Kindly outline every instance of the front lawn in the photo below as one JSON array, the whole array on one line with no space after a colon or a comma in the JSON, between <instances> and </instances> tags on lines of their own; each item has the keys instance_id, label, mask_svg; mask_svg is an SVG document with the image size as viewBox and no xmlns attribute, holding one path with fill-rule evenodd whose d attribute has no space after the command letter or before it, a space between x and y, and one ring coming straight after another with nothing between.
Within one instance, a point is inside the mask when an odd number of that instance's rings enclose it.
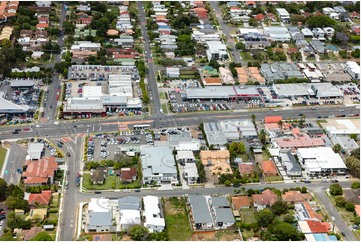
<instances>
[{"instance_id":1,"label":"front lawn","mask_svg":"<svg viewBox=\"0 0 361 242\"><path fill-rule=\"evenodd\" d=\"M108 176L105 180L104 184L100 185L93 185L91 181L91 176L89 173L85 173L83 176L83 186L85 189L92 190L102 190L113 189L113 182L115 187L116 179L120 180L118 179L120 178L113 176ZM118 183L119 184L120 184L119 180Z\"/></svg>"},{"instance_id":2,"label":"front lawn","mask_svg":"<svg viewBox=\"0 0 361 242\"><path fill-rule=\"evenodd\" d=\"M270 181L268 182L278 181L282 181L282 178L281 177L277 175L278 176L265 176L264 178L266 183L267 182Z\"/></svg>"},{"instance_id":3,"label":"front lawn","mask_svg":"<svg viewBox=\"0 0 361 242\"><path fill-rule=\"evenodd\" d=\"M250 238L253 238L254 237L254 233L253 230L248 230L242 229L242 232L243 240L246 241Z\"/></svg>"},{"instance_id":4,"label":"front lawn","mask_svg":"<svg viewBox=\"0 0 361 242\"><path fill-rule=\"evenodd\" d=\"M163 199L164 210L165 216L165 221L167 226L166 230L168 237L169 241L188 241L191 239L193 232L188 218L188 214L186 210L186 202L184 198L171 197L169 198Z\"/></svg>"}]
</instances>

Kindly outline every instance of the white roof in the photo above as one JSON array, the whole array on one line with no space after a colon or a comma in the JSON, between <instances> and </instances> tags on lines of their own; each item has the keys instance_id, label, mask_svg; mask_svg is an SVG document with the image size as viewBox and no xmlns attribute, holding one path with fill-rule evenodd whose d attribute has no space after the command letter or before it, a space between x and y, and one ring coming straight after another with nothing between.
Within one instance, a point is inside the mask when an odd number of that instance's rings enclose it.
<instances>
[{"instance_id":1,"label":"white roof","mask_svg":"<svg viewBox=\"0 0 361 242\"><path fill-rule=\"evenodd\" d=\"M83 97L102 97L103 95L102 90L102 86L84 86L83 89Z\"/></svg>"},{"instance_id":2,"label":"white roof","mask_svg":"<svg viewBox=\"0 0 361 242\"><path fill-rule=\"evenodd\" d=\"M89 204L88 209L89 213L90 211L99 212L109 212L111 209L111 207L109 199L103 198L91 198L91 202Z\"/></svg>"},{"instance_id":3,"label":"white roof","mask_svg":"<svg viewBox=\"0 0 361 242\"><path fill-rule=\"evenodd\" d=\"M195 163L185 163L184 169L184 173L187 173L187 177L198 177L198 173L197 168Z\"/></svg>"},{"instance_id":4,"label":"white roof","mask_svg":"<svg viewBox=\"0 0 361 242\"><path fill-rule=\"evenodd\" d=\"M159 206L159 198L155 196L146 196L143 198L144 208L144 213L145 219L144 226L151 225L163 227L165 226L165 221L163 217L162 219L161 212Z\"/></svg>"},{"instance_id":5,"label":"white roof","mask_svg":"<svg viewBox=\"0 0 361 242\"><path fill-rule=\"evenodd\" d=\"M335 153L332 149L331 147L318 147L314 148L299 148L297 152L300 157L305 161L305 165L309 170L332 169L342 169L342 168L346 169L346 166L339 154Z\"/></svg>"},{"instance_id":6,"label":"white roof","mask_svg":"<svg viewBox=\"0 0 361 242\"><path fill-rule=\"evenodd\" d=\"M28 147L28 154L32 160L36 159L40 159L41 157L41 152L42 152L44 148L44 144L42 143L30 143Z\"/></svg>"},{"instance_id":7,"label":"white roof","mask_svg":"<svg viewBox=\"0 0 361 242\"><path fill-rule=\"evenodd\" d=\"M279 15L289 15L289 14L287 10L283 8L276 8L276 12L277 11Z\"/></svg>"},{"instance_id":8,"label":"white roof","mask_svg":"<svg viewBox=\"0 0 361 242\"><path fill-rule=\"evenodd\" d=\"M193 152L191 150L187 150L185 151L178 151L177 154L177 159L195 159Z\"/></svg>"},{"instance_id":9,"label":"white roof","mask_svg":"<svg viewBox=\"0 0 361 242\"><path fill-rule=\"evenodd\" d=\"M138 210L130 210L126 209L128 210L121 210L120 213L120 224L128 224L126 225L133 224L141 224L140 211Z\"/></svg>"},{"instance_id":10,"label":"white roof","mask_svg":"<svg viewBox=\"0 0 361 242\"><path fill-rule=\"evenodd\" d=\"M311 30L307 28L303 28L301 31L303 34L309 36L309 35L313 35L312 31Z\"/></svg>"},{"instance_id":11,"label":"white roof","mask_svg":"<svg viewBox=\"0 0 361 242\"><path fill-rule=\"evenodd\" d=\"M356 73L360 74L360 67L356 62L352 61L347 61L346 64L349 69L354 73Z\"/></svg>"}]
</instances>

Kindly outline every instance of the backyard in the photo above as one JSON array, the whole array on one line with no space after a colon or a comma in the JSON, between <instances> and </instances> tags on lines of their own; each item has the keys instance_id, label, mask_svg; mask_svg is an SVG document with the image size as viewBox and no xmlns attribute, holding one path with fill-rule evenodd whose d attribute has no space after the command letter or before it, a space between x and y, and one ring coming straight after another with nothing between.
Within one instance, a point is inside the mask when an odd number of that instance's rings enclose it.
<instances>
[{"instance_id":1,"label":"backyard","mask_svg":"<svg viewBox=\"0 0 361 242\"><path fill-rule=\"evenodd\" d=\"M165 221L167 225L166 231L168 235L169 240L174 241L187 241L191 239L193 232L188 218L188 214L186 210L186 200L183 198L172 197L170 198L163 199L165 217Z\"/></svg>"},{"instance_id":2,"label":"backyard","mask_svg":"<svg viewBox=\"0 0 361 242\"><path fill-rule=\"evenodd\" d=\"M249 224L255 223L257 222L254 212L252 208L245 208L240 210L240 218L242 223Z\"/></svg>"}]
</instances>

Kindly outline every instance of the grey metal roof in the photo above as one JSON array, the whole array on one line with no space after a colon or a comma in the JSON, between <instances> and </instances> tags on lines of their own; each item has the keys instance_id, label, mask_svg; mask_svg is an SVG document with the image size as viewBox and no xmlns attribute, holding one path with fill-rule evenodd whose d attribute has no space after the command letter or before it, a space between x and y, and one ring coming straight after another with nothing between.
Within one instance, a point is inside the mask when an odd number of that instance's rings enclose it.
<instances>
[{"instance_id":1,"label":"grey metal roof","mask_svg":"<svg viewBox=\"0 0 361 242\"><path fill-rule=\"evenodd\" d=\"M118 206L120 210L126 210L124 209L131 210L140 210L140 201L139 197L131 196L126 196L128 197L120 198L118 200Z\"/></svg>"},{"instance_id":2,"label":"grey metal roof","mask_svg":"<svg viewBox=\"0 0 361 242\"><path fill-rule=\"evenodd\" d=\"M292 155L290 151L286 151L288 152L280 152L280 154L279 155L281 159L286 167L286 172L301 172L302 170L299 164L296 160L296 158Z\"/></svg>"},{"instance_id":3,"label":"grey metal roof","mask_svg":"<svg viewBox=\"0 0 361 242\"><path fill-rule=\"evenodd\" d=\"M208 206L208 205L204 196L200 195L190 195L189 198L189 202L192 208L192 211L193 219L196 224L199 223L213 223Z\"/></svg>"},{"instance_id":4,"label":"grey metal roof","mask_svg":"<svg viewBox=\"0 0 361 242\"><path fill-rule=\"evenodd\" d=\"M229 203L225 197L221 196L222 197L212 197L212 206L215 207L230 207Z\"/></svg>"},{"instance_id":5,"label":"grey metal roof","mask_svg":"<svg viewBox=\"0 0 361 242\"><path fill-rule=\"evenodd\" d=\"M220 222L227 223L234 223L235 221L234 217L233 216L232 210L229 208L217 208L213 209L215 210L216 219L216 223Z\"/></svg>"},{"instance_id":6,"label":"grey metal roof","mask_svg":"<svg viewBox=\"0 0 361 242\"><path fill-rule=\"evenodd\" d=\"M112 215L111 211L107 212L90 212L89 215L89 226L111 226L112 224Z\"/></svg>"},{"instance_id":7,"label":"grey metal roof","mask_svg":"<svg viewBox=\"0 0 361 242\"><path fill-rule=\"evenodd\" d=\"M227 140L220 125L217 123L204 123L204 131L205 131L208 143L210 145L214 144L215 145L223 145L227 143Z\"/></svg>"},{"instance_id":8,"label":"grey metal roof","mask_svg":"<svg viewBox=\"0 0 361 242\"><path fill-rule=\"evenodd\" d=\"M0 114L3 113L22 113L26 112L30 109L28 105L18 105L12 102L0 97Z\"/></svg>"},{"instance_id":9,"label":"grey metal roof","mask_svg":"<svg viewBox=\"0 0 361 242\"><path fill-rule=\"evenodd\" d=\"M168 146L150 147L152 146L141 146L141 156L143 172L146 171L153 173L158 173L177 174L177 171L175 161L172 153L172 149Z\"/></svg>"}]
</instances>

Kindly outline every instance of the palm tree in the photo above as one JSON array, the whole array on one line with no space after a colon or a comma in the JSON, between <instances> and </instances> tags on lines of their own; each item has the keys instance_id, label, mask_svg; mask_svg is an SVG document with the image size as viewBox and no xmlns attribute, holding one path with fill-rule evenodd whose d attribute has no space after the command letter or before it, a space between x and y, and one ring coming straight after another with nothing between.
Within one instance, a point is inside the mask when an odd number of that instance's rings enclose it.
<instances>
[{"instance_id":1,"label":"palm tree","mask_svg":"<svg viewBox=\"0 0 361 242\"><path fill-rule=\"evenodd\" d=\"M261 130L260 130L259 134L259 138L261 143L264 144L266 143L267 135L265 130L263 129Z\"/></svg>"},{"instance_id":2,"label":"palm tree","mask_svg":"<svg viewBox=\"0 0 361 242\"><path fill-rule=\"evenodd\" d=\"M281 120L279 121L278 122L278 126L281 132L283 133L283 121Z\"/></svg>"},{"instance_id":3,"label":"palm tree","mask_svg":"<svg viewBox=\"0 0 361 242\"><path fill-rule=\"evenodd\" d=\"M340 153L342 150L342 148L340 144L335 144L333 148L333 151L336 153Z\"/></svg>"}]
</instances>

